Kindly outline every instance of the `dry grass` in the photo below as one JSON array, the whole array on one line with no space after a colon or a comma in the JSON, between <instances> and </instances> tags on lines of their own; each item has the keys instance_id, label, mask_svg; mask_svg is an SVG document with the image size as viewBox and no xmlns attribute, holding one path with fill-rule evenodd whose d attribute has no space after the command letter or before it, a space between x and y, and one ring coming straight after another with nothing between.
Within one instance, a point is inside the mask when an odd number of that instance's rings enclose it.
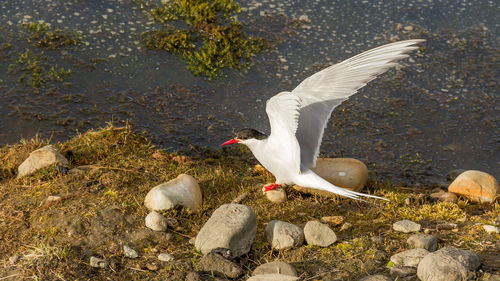
<instances>
[{"instance_id":1,"label":"dry grass","mask_svg":"<svg viewBox=\"0 0 500 281\"><path fill-rule=\"evenodd\" d=\"M406 248L406 238L410 235L392 232L392 223L401 219L410 219L418 222L438 235L441 245L454 245L480 252L500 251L499 235L488 235L480 228L483 223L493 224L500 213L499 204L482 205L472 204L460 197L458 204L424 201L406 205L405 198L418 195L415 191L401 189L378 183L370 183L368 192L388 198L389 202L376 201L361 203L345 199L316 197L289 190L289 200L279 205L268 202L260 191L262 184L274 180L267 172L253 173L254 160L248 157L248 151L237 148L227 151L209 151L204 159L196 159L167 153L149 143L146 137L127 128L109 128L85 133L66 142L55 144L70 162L71 168L81 167L84 171L74 174L62 174L53 166L21 179L14 178L17 166L35 149L48 143L39 139L25 141L20 145L0 147L0 259L0 280L18 280L25 278L40 280L105 280L109 278L116 280L183 280L185 272L196 268L200 255L188 241L190 237L194 237L215 209L222 204L229 203L243 193L248 193L241 203L250 206L258 216L258 232L251 252L237 261L249 273L258 265L269 261L280 260L292 263L305 280L355 280L370 273L387 272L386 265L391 255ZM181 173L187 173L198 179L205 199L200 213L192 214L181 208L165 211L164 215L176 218L182 228L169 234L152 234L143 226L147 211L143 205L144 196L154 186L174 178ZM339 214L354 227L342 232L339 226L333 227L340 241L327 248L308 246L277 252L271 250L264 236L266 222L276 219L302 225L308 221ZM89 266L89 255L101 256L111 262L109 269L94 269ZM123 257L122 244L129 244L140 253L140 258L133 260ZM173 253L176 258L176 262L160 264L156 257L159 251ZM435 226L444 222L458 223L458 230L437 231ZM45 204L45 199L51 195L62 196L62 201L52 204ZM372 243L371 236L383 236L383 243ZM158 270L147 270L147 264L158 264ZM8 259L15 255L21 257L14 265Z\"/></svg>"}]
</instances>

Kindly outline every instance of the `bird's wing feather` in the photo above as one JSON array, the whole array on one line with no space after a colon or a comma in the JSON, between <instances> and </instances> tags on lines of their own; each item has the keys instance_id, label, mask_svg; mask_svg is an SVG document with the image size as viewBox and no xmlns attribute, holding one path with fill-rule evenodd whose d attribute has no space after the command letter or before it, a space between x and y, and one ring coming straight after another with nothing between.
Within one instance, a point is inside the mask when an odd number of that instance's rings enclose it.
<instances>
[{"instance_id":1,"label":"bird's wing feather","mask_svg":"<svg viewBox=\"0 0 500 281\"><path fill-rule=\"evenodd\" d=\"M266 104L266 110L270 123L271 134L268 139L271 141L275 142L274 145L278 146L283 153L282 157L287 157L289 161L285 161L292 166L293 171L299 173L300 171L300 148L295 136L298 125L299 112L301 105L301 98L289 92L282 92L269 99Z\"/></svg>"},{"instance_id":2,"label":"bird's wing feather","mask_svg":"<svg viewBox=\"0 0 500 281\"><path fill-rule=\"evenodd\" d=\"M300 148L300 164L303 170L309 168L314 167L318 156L324 130L334 108L370 81L397 64L395 61L408 57L407 53L418 48L415 44L425 41L421 39L416 39L392 43L369 50L339 63L326 68L312 75L299 84L291 93L301 98L301 106L296 135Z\"/></svg>"}]
</instances>

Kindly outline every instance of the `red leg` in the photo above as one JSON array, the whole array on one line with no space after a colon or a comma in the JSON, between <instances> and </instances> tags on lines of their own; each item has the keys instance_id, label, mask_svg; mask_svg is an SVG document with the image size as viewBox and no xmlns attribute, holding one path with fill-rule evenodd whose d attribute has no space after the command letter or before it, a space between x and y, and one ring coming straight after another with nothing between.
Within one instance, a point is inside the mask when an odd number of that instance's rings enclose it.
<instances>
[{"instance_id":1,"label":"red leg","mask_svg":"<svg viewBox=\"0 0 500 281\"><path fill-rule=\"evenodd\" d=\"M270 190L272 190L279 186L281 186L281 184L270 184L272 185L264 186L264 192L266 192Z\"/></svg>"}]
</instances>

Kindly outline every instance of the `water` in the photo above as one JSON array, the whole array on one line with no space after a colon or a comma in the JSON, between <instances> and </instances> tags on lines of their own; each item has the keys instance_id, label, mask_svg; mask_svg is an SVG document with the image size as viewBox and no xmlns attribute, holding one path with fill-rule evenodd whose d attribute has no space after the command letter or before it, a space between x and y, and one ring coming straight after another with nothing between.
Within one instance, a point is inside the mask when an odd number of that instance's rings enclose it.
<instances>
[{"instance_id":1,"label":"water","mask_svg":"<svg viewBox=\"0 0 500 281\"><path fill-rule=\"evenodd\" d=\"M0 143L13 143L38 134L58 140L64 140L78 133L113 122L118 125L129 121L138 131L146 130L153 142L171 151L197 151L196 147L216 148L242 126L268 131L265 101L278 92L292 89L305 78L322 68L366 50L392 41L413 38L426 38L427 42L398 68L383 75L336 109L325 133L321 154L336 157L353 157L363 160L379 178L416 185L431 182L441 182L447 171L458 168L483 170L500 177L500 65L499 61L500 3L496 1L237 1L248 10L239 16L246 24L247 31L270 38L277 44L275 49L257 56L252 67L243 71L227 70L215 81L193 76L179 57L163 52L147 50L140 43L142 32L159 27L136 3L126 0L101 1L93 0L68 1L4 0L0 5L0 44L11 43L13 48L0 49ZM39 50L26 42L27 32L20 24L24 21L43 21L59 28L81 31L83 43L76 47L43 51L49 62L73 70L68 82L51 84L37 92L17 81L18 77L8 73L8 65L16 62L15 54L30 49Z\"/></svg>"}]
</instances>

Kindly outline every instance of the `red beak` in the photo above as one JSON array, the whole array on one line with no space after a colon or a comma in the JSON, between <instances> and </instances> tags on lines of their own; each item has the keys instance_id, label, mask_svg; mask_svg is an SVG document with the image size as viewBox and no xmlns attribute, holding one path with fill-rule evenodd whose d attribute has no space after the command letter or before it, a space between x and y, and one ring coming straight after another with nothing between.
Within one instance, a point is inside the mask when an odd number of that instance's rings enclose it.
<instances>
[{"instance_id":1,"label":"red beak","mask_svg":"<svg viewBox=\"0 0 500 281\"><path fill-rule=\"evenodd\" d=\"M222 146L231 144L240 142L240 141L236 139L233 139L229 140L225 142L222 144L220 145Z\"/></svg>"}]
</instances>

